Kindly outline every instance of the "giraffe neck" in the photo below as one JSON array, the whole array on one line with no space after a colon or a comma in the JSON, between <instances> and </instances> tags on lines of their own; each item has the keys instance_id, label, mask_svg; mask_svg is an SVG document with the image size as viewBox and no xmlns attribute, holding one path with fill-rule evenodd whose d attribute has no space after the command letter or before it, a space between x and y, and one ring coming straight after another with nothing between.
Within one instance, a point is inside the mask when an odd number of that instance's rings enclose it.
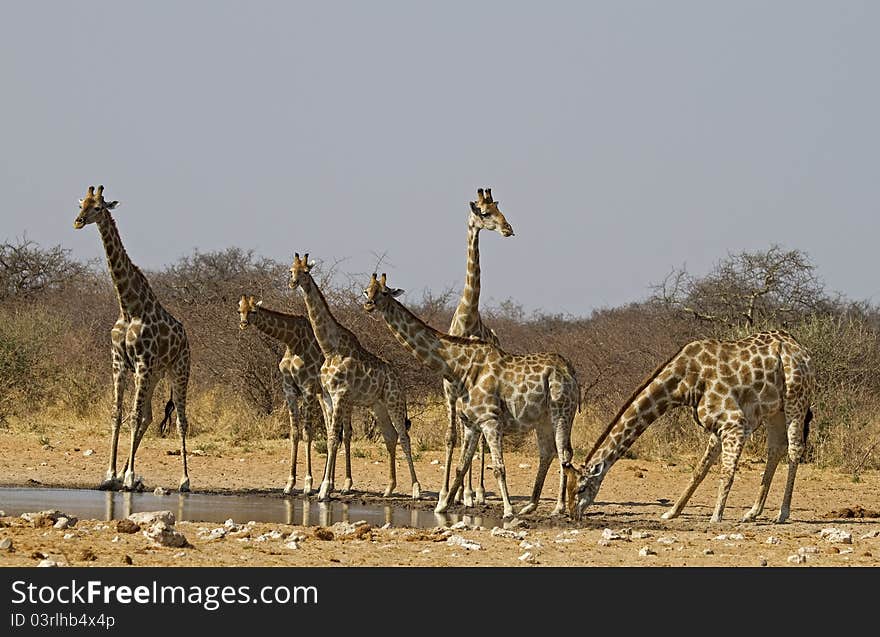
<instances>
[{"instance_id":1,"label":"giraffe neck","mask_svg":"<svg viewBox=\"0 0 880 637\"><path fill-rule=\"evenodd\" d=\"M460 357L459 348L478 347L477 343L457 343L423 322L395 299L390 299L380 311L390 331L400 343L425 365L451 382L460 382L467 372L468 360L473 356Z\"/></svg>"},{"instance_id":2,"label":"giraffe neck","mask_svg":"<svg viewBox=\"0 0 880 637\"><path fill-rule=\"evenodd\" d=\"M271 310L258 306L250 321L257 329L271 337L288 344L297 340L297 325L304 317L284 313Z\"/></svg>"},{"instance_id":3,"label":"giraffe neck","mask_svg":"<svg viewBox=\"0 0 880 637\"><path fill-rule=\"evenodd\" d=\"M122 312L130 316L142 316L146 302L150 300L155 301L152 291L145 277L138 267L132 262L123 245L115 222L109 213L105 213L98 219L97 224L105 249L108 266Z\"/></svg>"},{"instance_id":4,"label":"giraffe neck","mask_svg":"<svg viewBox=\"0 0 880 637\"><path fill-rule=\"evenodd\" d=\"M337 349L341 343L342 329L331 312L326 300L323 294L314 281L310 274L304 273L304 279L299 288L304 300L309 318L318 344L325 356Z\"/></svg>"},{"instance_id":5,"label":"giraffe neck","mask_svg":"<svg viewBox=\"0 0 880 637\"><path fill-rule=\"evenodd\" d=\"M603 466L597 479L599 483L611 467L631 446L647 427L672 407L693 403L695 395L694 381L681 371L687 369L687 365L682 365L678 355L661 367L626 401L587 457L586 464L590 467Z\"/></svg>"},{"instance_id":6,"label":"giraffe neck","mask_svg":"<svg viewBox=\"0 0 880 637\"><path fill-rule=\"evenodd\" d=\"M468 225L468 238L466 273L465 282L460 300L454 315L453 326L464 335L470 333L479 321L479 304L481 289L481 277L479 243L479 236L480 228L474 225Z\"/></svg>"}]
</instances>

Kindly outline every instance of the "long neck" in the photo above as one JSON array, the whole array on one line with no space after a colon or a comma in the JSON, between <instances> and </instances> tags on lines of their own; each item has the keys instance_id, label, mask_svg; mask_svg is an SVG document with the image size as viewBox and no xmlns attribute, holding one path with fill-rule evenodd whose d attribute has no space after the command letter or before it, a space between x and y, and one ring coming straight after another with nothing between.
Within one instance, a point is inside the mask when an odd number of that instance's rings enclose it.
<instances>
[{"instance_id":1,"label":"long neck","mask_svg":"<svg viewBox=\"0 0 880 637\"><path fill-rule=\"evenodd\" d=\"M279 312L258 306L250 321L257 329L271 337L290 345L296 339L297 333L296 328L299 321L304 319L303 317Z\"/></svg>"},{"instance_id":2,"label":"long neck","mask_svg":"<svg viewBox=\"0 0 880 637\"><path fill-rule=\"evenodd\" d=\"M445 341L441 333L427 325L396 300L390 298L388 303L380 310L387 325L395 338L419 360L428 367L448 380L458 382L466 373L466 365L449 351L451 344Z\"/></svg>"},{"instance_id":3,"label":"long neck","mask_svg":"<svg viewBox=\"0 0 880 637\"><path fill-rule=\"evenodd\" d=\"M676 356L656 371L623 405L609 426L600 438L587 458L586 464L592 467L602 464L602 471L599 477L600 481L617 459L621 458L648 426L672 407L691 403L694 398L693 379L686 375L687 365L682 366L681 361Z\"/></svg>"},{"instance_id":4,"label":"long neck","mask_svg":"<svg viewBox=\"0 0 880 637\"><path fill-rule=\"evenodd\" d=\"M465 319L478 316L478 312L481 287L481 277L479 243L479 236L480 228L473 225L468 225L468 234L467 263L465 283L456 312L456 318Z\"/></svg>"},{"instance_id":5,"label":"long neck","mask_svg":"<svg viewBox=\"0 0 880 637\"><path fill-rule=\"evenodd\" d=\"M340 345L342 332L341 328L330 310L325 298L309 273L303 273L304 279L299 288L304 299L310 321L316 338L321 349L325 356L336 349Z\"/></svg>"},{"instance_id":6,"label":"long neck","mask_svg":"<svg viewBox=\"0 0 880 637\"><path fill-rule=\"evenodd\" d=\"M107 261L111 276L117 295L121 310L129 315L140 316L143 312L146 302L155 299L143 273L134 264L127 254L121 240L118 229L113 219L108 213L101 216L97 222L98 227L105 249Z\"/></svg>"}]
</instances>

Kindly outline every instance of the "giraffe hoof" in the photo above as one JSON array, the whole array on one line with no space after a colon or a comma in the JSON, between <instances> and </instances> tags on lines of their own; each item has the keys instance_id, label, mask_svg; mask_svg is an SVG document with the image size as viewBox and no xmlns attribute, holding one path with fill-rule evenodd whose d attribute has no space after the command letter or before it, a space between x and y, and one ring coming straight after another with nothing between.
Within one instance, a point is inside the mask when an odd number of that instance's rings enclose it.
<instances>
[{"instance_id":1,"label":"giraffe hoof","mask_svg":"<svg viewBox=\"0 0 880 637\"><path fill-rule=\"evenodd\" d=\"M290 495L294 492L295 478L290 478L285 486L283 490L283 495Z\"/></svg>"},{"instance_id":2,"label":"giraffe hoof","mask_svg":"<svg viewBox=\"0 0 880 637\"><path fill-rule=\"evenodd\" d=\"M412 494L412 499L417 500L421 499L421 494L420 485L418 482L414 482L416 483L413 483Z\"/></svg>"},{"instance_id":3,"label":"giraffe hoof","mask_svg":"<svg viewBox=\"0 0 880 637\"><path fill-rule=\"evenodd\" d=\"M190 492L190 481L188 477L186 477L181 480L178 490L181 493L186 493Z\"/></svg>"},{"instance_id":4,"label":"giraffe hoof","mask_svg":"<svg viewBox=\"0 0 880 637\"><path fill-rule=\"evenodd\" d=\"M484 505L486 501L485 498L485 493L484 489L476 489L474 496L474 500L475 504L480 505Z\"/></svg>"},{"instance_id":5,"label":"giraffe hoof","mask_svg":"<svg viewBox=\"0 0 880 637\"><path fill-rule=\"evenodd\" d=\"M741 518L741 522L744 523L749 523L754 522L757 517L757 514L754 514L750 512L745 515Z\"/></svg>"},{"instance_id":6,"label":"giraffe hoof","mask_svg":"<svg viewBox=\"0 0 880 637\"><path fill-rule=\"evenodd\" d=\"M313 489L313 480L311 475L305 477L303 486L302 495L307 496L311 494Z\"/></svg>"},{"instance_id":7,"label":"giraffe hoof","mask_svg":"<svg viewBox=\"0 0 880 637\"><path fill-rule=\"evenodd\" d=\"M464 506L469 507L474 507L474 500L472 492L466 492L463 498L463 502Z\"/></svg>"},{"instance_id":8,"label":"giraffe hoof","mask_svg":"<svg viewBox=\"0 0 880 637\"><path fill-rule=\"evenodd\" d=\"M780 514L780 515L776 517L773 521L776 524L783 524L787 523L788 519L788 515L784 516Z\"/></svg>"},{"instance_id":9,"label":"giraffe hoof","mask_svg":"<svg viewBox=\"0 0 880 637\"><path fill-rule=\"evenodd\" d=\"M669 520L674 518L678 516L678 514L673 510L669 510L665 512L659 517L664 520Z\"/></svg>"},{"instance_id":10,"label":"giraffe hoof","mask_svg":"<svg viewBox=\"0 0 880 637\"><path fill-rule=\"evenodd\" d=\"M537 509L537 505L534 503L530 503L526 505L519 511L519 515L522 515L530 513Z\"/></svg>"}]
</instances>

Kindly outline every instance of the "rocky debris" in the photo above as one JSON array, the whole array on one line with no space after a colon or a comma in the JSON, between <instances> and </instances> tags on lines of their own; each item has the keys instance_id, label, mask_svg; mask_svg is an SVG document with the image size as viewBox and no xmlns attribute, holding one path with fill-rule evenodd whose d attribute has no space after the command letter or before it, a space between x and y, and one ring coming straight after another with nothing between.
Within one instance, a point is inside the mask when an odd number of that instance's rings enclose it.
<instances>
[{"instance_id":1,"label":"rocky debris","mask_svg":"<svg viewBox=\"0 0 880 637\"><path fill-rule=\"evenodd\" d=\"M766 558L760 557L759 558L759 566L764 567L768 566L768 562Z\"/></svg>"},{"instance_id":2,"label":"rocky debris","mask_svg":"<svg viewBox=\"0 0 880 637\"><path fill-rule=\"evenodd\" d=\"M75 516L64 513L58 510L44 510L46 511L22 513L20 518L31 523L34 528L55 526L59 519L63 518L67 520L66 526L58 528L65 528L74 526L78 520Z\"/></svg>"},{"instance_id":3,"label":"rocky debris","mask_svg":"<svg viewBox=\"0 0 880 637\"><path fill-rule=\"evenodd\" d=\"M122 519L117 521L116 526L116 532L121 533L129 534L134 533L140 530L140 526L135 522L130 519Z\"/></svg>"},{"instance_id":4,"label":"rocky debris","mask_svg":"<svg viewBox=\"0 0 880 637\"><path fill-rule=\"evenodd\" d=\"M491 529L490 534L495 537L499 537L511 539L516 539L523 540L526 536L528 532L524 530L520 531L513 531L508 529L504 529L496 526Z\"/></svg>"},{"instance_id":5,"label":"rocky debris","mask_svg":"<svg viewBox=\"0 0 880 637\"><path fill-rule=\"evenodd\" d=\"M518 466L518 468L522 469L526 469L531 468L531 465L527 463L520 463Z\"/></svg>"},{"instance_id":6,"label":"rocky debris","mask_svg":"<svg viewBox=\"0 0 880 637\"><path fill-rule=\"evenodd\" d=\"M790 563L797 564L801 564L806 563L807 559L806 555L799 554L790 555L786 560Z\"/></svg>"},{"instance_id":7,"label":"rocky debris","mask_svg":"<svg viewBox=\"0 0 880 637\"><path fill-rule=\"evenodd\" d=\"M61 530L67 529L70 525L70 521L69 518L63 516L58 518L53 526L53 528Z\"/></svg>"},{"instance_id":8,"label":"rocky debris","mask_svg":"<svg viewBox=\"0 0 880 637\"><path fill-rule=\"evenodd\" d=\"M227 535L229 531L227 527L221 526L213 529L201 528L197 531L197 537L198 537L207 541L212 541L221 539Z\"/></svg>"},{"instance_id":9,"label":"rocky debris","mask_svg":"<svg viewBox=\"0 0 880 637\"><path fill-rule=\"evenodd\" d=\"M332 525L329 529L335 539L370 539L373 527L363 520L360 520L353 523L339 522Z\"/></svg>"},{"instance_id":10,"label":"rocky debris","mask_svg":"<svg viewBox=\"0 0 880 637\"><path fill-rule=\"evenodd\" d=\"M826 549L827 554L828 553L833 554L838 554L840 553L840 549L835 546L831 546Z\"/></svg>"},{"instance_id":11,"label":"rocky debris","mask_svg":"<svg viewBox=\"0 0 880 637\"><path fill-rule=\"evenodd\" d=\"M622 540L626 539L625 536L620 533L616 532L609 528L604 528L601 534L601 539L608 541L615 540Z\"/></svg>"},{"instance_id":12,"label":"rocky debris","mask_svg":"<svg viewBox=\"0 0 880 637\"><path fill-rule=\"evenodd\" d=\"M392 525L391 524L390 522L387 522L381 526L380 529L385 530L386 530L390 529Z\"/></svg>"},{"instance_id":13,"label":"rocky debris","mask_svg":"<svg viewBox=\"0 0 880 637\"><path fill-rule=\"evenodd\" d=\"M503 522L503 528L508 529L527 528L528 524L524 521L516 517L511 519Z\"/></svg>"},{"instance_id":14,"label":"rocky debris","mask_svg":"<svg viewBox=\"0 0 880 637\"><path fill-rule=\"evenodd\" d=\"M5 511L1 510L0 511L0 517L5 517L6 515Z\"/></svg>"},{"instance_id":15,"label":"rocky debris","mask_svg":"<svg viewBox=\"0 0 880 637\"><path fill-rule=\"evenodd\" d=\"M714 555L714 550L708 548L703 550L703 554L706 555Z\"/></svg>"},{"instance_id":16,"label":"rocky debris","mask_svg":"<svg viewBox=\"0 0 880 637\"><path fill-rule=\"evenodd\" d=\"M92 449L87 449L83 452L83 456L88 457L89 457L95 454L95 451Z\"/></svg>"},{"instance_id":17,"label":"rocky debris","mask_svg":"<svg viewBox=\"0 0 880 637\"><path fill-rule=\"evenodd\" d=\"M721 541L725 541L729 540L736 541L743 540L744 538L743 534L739 533L734 533L730 534L721 534L713 538L713 540Z\"/></svg>"},{"instance_id":18,"label":"rocky debris","mask_svg":"<svg viewBox=\"0 0 880 637\"><path fill-rule=\"evenodd\" d=\"M844 549L839 549L839 553L842 554L846 554L853 553L855 549L851 548L842 548Z\"/></svg>"},{"instance_id":19,"label":"rocky debris","mask_svg":"<svg viewBox=\"0 0 880 637\"><path fill-rule=\"evenodd\" d=\"M306 540L306 536L301 533L295 531L290 533L286 539L288 539L284 546L289 549L299 549L301 544Z\"/></svg>"},{"instance_id":20,"label":"rocky debris","mask_svg":"<svg viewBox=\"0 0 880 637\"><path fill-rule=\"evenodd\" d=\"M256 542L262 542L279 539L283 537L282 533L276 530L271 531L267 532L260 535L253 539Z\"/></svg>"},{"instance_id":21,"label":"rocky debris","mask_svg":"<svg viewBox=\"0 0 880 637\"><path fill-rule=\"evenodd\" d=\"M805 546L801 547L797 550L798 555L818 554L820 552L818 547L812 546Z\"/></svg>"},{"instance_id":22,"label":"rocky debris","mask_svg":"<svg viewBox=\"0 0 880 637\"><path fill-rule=\"evenodd\" d=\"M846 507L839 510L833 510L820 516L827 519L856 518L876 518L880 517L880 511L868 510L860 505L856 505L852 507Z\"/></svg>"},{"instance_id":23,"label":"rocky debris","mask_svg":"<svg viewBox=\"0 0 880 637\"><path fill-rule=\"evenodd\" d=\"M177 548L186 547L190 545L185 536L181 533L175 530L172 525L166 524L163 520L159 519L152 524L148 530L143 531L143 535L149 539L157 546Z\"/></svg>"},{"instance_id":24,"label":"rocky debris","mask_svg":"<svg viewBox=\"0 0 880 637\"><path fill-rule=\"evenodd\" d=\"M852 533L832 527L823 529L819 532L820 536L826 540L826 542L833 543L852 544Z\"/></svg>"},{"instance_id":25,"label":"rocky debris","mask_svg":"<svg viewBox=\"0 0 880 637\"><path fill-rule=\"evenodd\" d=\"M74 534L70 533L66 533L63 537L64 540L69 540L75 537Z\"/></svg>"},{"instance_id":26,"label":"rocky debris","mask_svg":"<svg viewBox=\"0 0 880 637\"><path fill-rule=\"evenodd\" d=\"M158 486L154 489L153 494L156 496L164 496L169 495L170 491L160 486Z\"/></svg>"},{"instance_id":27,"label":"rocky debris","mask_svg":"<svg viewBox=\"0 0 880 637\"><path fill-rule=\"evenodd\" d=\"M67 562L62 561L58 560L46 559L42 559L37 565L37 567L61 567L68 566Z\"/></svg>"},{"instance_id":28,"label":"rocky debris","mask_svg":"<svg viewBox=\"0 0 880 637\"><path fill-rule=\"evenodd\" d=\"M89 548L86 548L79 552L76 559L79 561L95 561L98 559L96 554Z\"/></svg>"},{"instance_id":29,"label":"rocky debris","mask_svg":"<svg viewBox=\"0 0 880 637\"><path fill-rule=\"evenodd\" d=\"M773 545L777 545L781 543L781 542L780 538L772 536L768 537L765 543L768 544Z\"/></svg>"},{"instance_id":30,"label":"rocky debris","mask_svg":"<svg viewBox=\"0 0 880 637\"><path fill-rule=\"evenodd\" d=\"M11 539L7 537L0 540L0 550L9 551L13 551L13 544Z\"/></svg>"},{"instance_id":31,"label":"rocky debris","mask_svg":"<svg viewBox=\"0 0 880 637\"><path fill-rule=\"evenodd\" d=\"M543 545L538 541L531 542L527 540L522 540L519 545L521 549L527 550L538 549L543 548Z\"/></svg>"},{"instance_id":32,"label":"rocky debris","mask_svg":"<svg viewBox=\"0 0 880 637\"><path fill-rule=\"evenodd\" d=\"M313 531L313 536L317 539L325 541L329 541L334 539L333 531L325 527L318 526Z\"/></svg>"},{"instance_id":33,"label":"rocky debris","mask_svg":"<svg viewBox=\"0 0 880 637\"><path fill-rule=\"evenodd\" d=\"M537 563L537 557L532 553L527 551L518 557L518 560L526 563L533 564Z\"/></svg>"},{"instance_id":34,"label":"rocky debris","mask_svg":"<svg viewBox=\"0 0 880 637\"><path fill-rule=\"evenodd\" d=\"M483 547L479 543L467 539L462 536L453 534L446 538L446 542L448 545L461 547L467 550L479 550Z\"/></svg>"},{"instance_id":35,"label":"rocky debris","mask_svg":"<svg viewBox=\"0 0 880 637\"><path fill-rule=\"evenodd\" d=\"M860 539L864 539L875 538L880 537L880 530L874 530L860 536Z\"/></svg>"},{"instance_id":36,"label":"rocky debris","mask_svg":"<svg viewBox=\"0 0 880 637\"><path fill-rule=\"evenodd\" d=\"M644 539L652 537L652 535L650 532L642 531L634 531L629 535L633 539Z\"/></svg>"},{"instance_id":37,"label":"rocky debris","mask_svg":"<svg viewBox=\"0 0 880 637\"><path fill-rule=\"evenodd\" d=\"M661 544L668 545L673 544L678 541L676 536L670 536L668 537L663 537L657 538L656 542Z\"/></svg>"},{"instance_id":38,"label":"rocky debris","mask_svg":"<svg viewBox=\"0 0 880 637\"><path fill-rule=\"evenodd\" d=\"M439 460L435 459L430 462L431 465L437 465L439 464Z\"/></svg>"},{"instance_id":39,"label":"rocky debris","mask_svg":"<svg viewBox=\"0 0 880 637\"><path fill-rule=\"evenodd\" d=\"M192 456L202 457L207 455L205 451L202 449L194 449L191 451L187 453ZM180 452L178 451L177 456Z\"/></svg>"},{"instance_id":40,"label":"rocky debris","mask_svg":"<svg viewBox=\"0 0 880 637\"><path fill-rule=\"evenodd\" d=\"M132 558L128 555L124 555L122 559L122 562L127 565L131 565L134 563L133 562Z\"/></svg>"},{"instance_id":41,"label":"rocky debris","mask_svg":"<svg viewBox=\"0 0 880 637\"><path fill-rule=\"evenodd\" d=\"M657 555L656 551L655 551L651 548L648 546L644 546L638 551L639 556L648 556Z\"/></svg>"},{"instance_id":42,"label":"rocky debris","mask_svg":"<svg viewBox=\"0 0 880 637\"><path fill-rule=\"evenodd\" d=\"M141 527L152 526L156 523L161 521L168 527L173 527L175 523L175 516L171 511L165 510L160 511L140 512L129 515L127 519L137 524Z\"/></svg>"},{"instance_id":43,"label":"rocky debris","mask_svg":"<svg viewBox=\"0 0 880 637\"><path fill-rule=\"evenodd\" d=\"M119 537L120 536L116 535L111 539L111 543L118 543L119 541Z\"/></svg>"},{"instance_id":44,"label":"rocky debris","mask_svg":"<svg viewBox=\"0 0 880 637\"><path fill-rule=\"evenodd\" d=\"M462 520L453 524L448 528L455 530L470 530L471 526L467 523Z\"/></svg>"}]
</instances>

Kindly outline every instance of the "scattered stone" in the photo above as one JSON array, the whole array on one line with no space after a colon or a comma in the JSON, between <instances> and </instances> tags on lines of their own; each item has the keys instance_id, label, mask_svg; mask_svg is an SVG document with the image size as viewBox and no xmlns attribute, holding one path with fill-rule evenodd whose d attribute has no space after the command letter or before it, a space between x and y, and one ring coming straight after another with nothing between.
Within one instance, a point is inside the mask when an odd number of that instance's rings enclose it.
<instances>
[{"instance_id":1,"label":"scattered stone","mask_svg":"<svg viewBox=\"0 0 880 637\"><path fill-rule=\"evenodd\" d=\"M807 559L806 555L799 554L790 555L787 559L788 563L799 564L806 563Z\"/></svg>"},{"instance_id":2,"label":"scattered stone","mask_svg":"<svg viewBox=\"0 0 880 637\"><path fill-rule=\"evenodd\" d=\"M629 535L633 539L644 539L652 537L651 533L644 531L634 531Z\"/></svg>"},{"instance_id":3,"label":"scattered stone","mask_svg":"<svg viewBox=\"0 0 880 637\"><path fill-rule=\"evenodd\" d=\"M0 511L0 517L5 517L6 515L5 511L1 510Z\"/></svg>"},{"instance_id":4,"label":"scattered stone","mask_svg":"<svg viewBox=\"0 0 880 637\"><path fill-rule=\"evenodd\" d=\"M382 530L386 530L391 528L391 523L389 522L387 522L381 526L380 529Z\"/></svg>"},{"instance_id":5,"label":"scattered stone","mask_svg":"<svg viewBox=\"0 0 880 637\"><path fill-rule=\"evenodd\" d=\"M67 564L55 560L47 559L42 559L37 565L37 567L57 567L66 566Z\"/></svg>"},{"instance_id":6,"label":"scattered stone","mask_svg":"<svg viewBox=\"0 0 880 637\"><path fill-rule=\"evenodd\" d=\"M313 536L317 539L327 541L333 540L334 536L333 532L329 529L324 527L316 527L313 532Z\"/></svg>"},{"instance_id":7,"label":"scattered stone","mask_svg":"<svg viewBox=\"0 0 880 637\"><path fill-rule=\"evenodd\" d=\"M831 546L826 549L826 552L832 554L836 554L840 553L840 549L835 546Z\"/></svg>"},{"instance_id":8,"label":"scattered stone","mask_svg":"<svg viewBox=\"0 0 880 637\"><path fill-rule=\"evenodd\" d=\"M44 510L46 511L21 513L20 518L31 523L34 528L47 527L54 526L60 518L67 518L67 526L75 526L77 519L76 517L57 510Z\"/></svg>"},{"instance_id":9,"label":"scattered stone","mask_svg":"<svg viewBox=\"0 0 880 637\"><path fill-rule=\"evenodd\" d=\"M160 511L146 512L140 512L129 515L127 519L137 524L142 527L147 526L151 526L158 522L162 522L168 527L173 527L175 523L175 516L171 511L165 510Z\"/></svg>"},{"instance_id":10,"label":"scattered stone","mask_svg":"<svg viewBox=\"0 0 880 637\"><path fill-rule=\"evenodd\" d=\"M61 530L67 529L69 525L69 519L63 516L58 518L53 526L53 528Z\"/></svg>"},{"instance_id":11,"label":"scattered stone","mask_svg":"<svg viewBox=\"0 0 880 637\"><path fill-rule=\"evenodd\" d=\"M216 540L221 539L227 535L228 530L225 526L223 527L217 527L209 531L206 529L197 533L197 536L207 541L212 541Z\"/></svg>"},{"instance_id":12,"label":"scattered stone","mask_svg":"<svg viewBox=\"0 0 880 637\"><path fill-rule=\"evenodd\" d=\"M526 469L531 468L531 465L527 463L520 463L518 466L518 468L522 469Z\"/></svg>"},{"instance_id":13,"label":"scattered stone","mask_svg":"<svg viewBox=\"0 0 880 637\"><path fill-rule=\"evenodd\" d=\"M766 558L761 557L760 559L759 557L759 566L764 567L768 566L768 562Z\"/></svg>"},{"instance_id":14,"label":"scattered stone","mask_svg":"<svg viewBox=\"0 0 880 637\"><path fill-rule=\"evenodd\" d=\"M122 562L127 565L131 565L134 563L133 562L132 558L128 555L124 555L122 559Z\"/></svg>"},{"instance_id":15,"label":"scattered stone","mask_svg":"<svg viewBox=\"0 0 880 637\"><path fill-rule=\"evenodd\" d=\"M880 530L874 530L860 536L860 539L866 539L880 537Z\"/></svg>"},{"instance_id":16,"label":"scattered stone","mask_svg":"<svg viewBox=\"0 0 880 637\"><path fill-rule=\"evenodd\" d=\"M601 539L606 541L617 540L625 539L623 535L614 531L609 528L606 528L602 530Z\"/></svg>"},{"instance_id":17,"label":"scattered stone","mask_svg":"<svg viewBox=\"0 0 880 637\"><path fill-rule=\"evenodd\" d=\"M119 533L125 533L127 534L134 533L140 530L140 527L137 523L130 519L121 519L116 522L116 531Z\"/></svg>"},{"instance_id":18,"label":"scattered stone","mask_svg":"<svg viewBox=\"0 0 880 637\"><path fill-rule=\"evenodd\" d=\"M471 540L469 540L459 535L451 535L445 540L448 545L461 547L467 550L479 550L482 548L480 544Z\"/></svg>"},{"instance_id":19,"label":"scattered stone","mask_svg":"<svg viewBox=\"0 0 880 637\"><path fill-rule=\"evenodd\" d=\"M543 545L537 541L531 542L527 540L522 540L519 545L521 549L527 550L538 549L543 548Z\"/></svg>"},{"instance_id":20,"label":"scattered stone","mask_svg":"<svg viewBox=\"0 0 880 637\"><path fill-rule=\"evenodd\" d=\"M526 522L518 518L515 517L511 519L503 522L503 527L506 529L510 529L523 528L528 526Z\"/></svg>"},{"instance_id":21,"label":"scattered stone","mask_svg":"<svg viewBox=\"0 0 880 637\"><path fill-rule=\"evenodd\" d=\"M766 539L766 544L777 545L781 543L781 542L780 538L772 536L771 536Z\"/></svg>"},{"instance_id":22,"label":"scattered stone","mask_svg":"<svg viewBox=\"0 0 880 637\"><path fill-rule=\"evenodd\" d=\"M169 495L170 491L160 486L158 486L154 489L153 494L156 496L164 496Z\"/></svg>"},{"instance_id":23,"label":"scattered stone","mask_svg":"<svg viewBox=\"0 0 880 637\"><path fill-rule=\"evenodd\" d=\"M177 548L185 547L190 545L185 536L160 519L153 523L148 530L143 531L143 535L152 541L155 545L159 546Z\"/></svg>"},{"instance_id":24,"label":"scattered stone","mask_svg":"<svg viewBox=\"0 0 880 637\"><path fill-rule=\"evenodd\" d=\"M115 535L111 540L112 543L118 543L119 541L119 536L117 535Z\"/></svg>"},{"instance_id":25,"label":"scattered stone","mask_svg":"<svg viewBox=\"0 0 880 637\"><path fill-rule=\"evenodd\" d=\"M651 548L647 546L643 546L638 552L639 556L646 556L657 555L656 551L655 551Z\"/></svg>"},{"instance_id":26,"label":"scattered stone","mask_svg":"<svg viewBox=\"0 0 880 637\"><path fill-rule=\"evenodd\" d=\"M13 546L12 540L7 537L0 540L0 550L11 551Z\"/></svg>"},{"instance_id":27,"label":"scattered stone","mask_svg":"<svg viewBox=\"0 0 880 637\"><path fill-rule=\"evenodd\" d=\"M470 527L467 523L462 520L462 521L457 522L449 527L450 528L454 530L468 530Z\"/></svg>"},{"instance_id":28,"label":"scattered stone","mask_svg":"<svg viewBox=\"0 0 880 637\"><path fill-rule=\"evenodd\" d=\"M204 450L200 449L195 449L191 451L190 450L189 455L203 457L201 456L206 456L206 452ZM179 455L179 450L177 455Z\"/></svg>"},{"instance_id":29,"label":"scattered stone","mask_svg":"<svg viewBox=\"0 0 880 637\"><path fill-rule=\"evenodd\" d=\"M38 551L34 551L30 556L31 559L43 559L48 558L48 555L42 552Z\"/></svg>"},{"instance_id":30,"label":"scattered stone","mask_svg":"<svg viewBox=\"0 0 880 637\"><path fill-rule=\"evenodd\" d=\"M831 527L831 528L822 529L820 532L820 536L830 543L835 543L852 544L852 534L844 530Z\"/></svg>"},{"instance_id":31,"label":"scattered stone","mask_svg":"<svg viewBox=\"0 0 880 637\"><path fill-rule=\"evenodd\" d=\"M833 510L820 516L827 519L852 518L876 518L880 517L880 511L868 510L860 505L856 505L852 507L848 507L838 510Z\"/></svg>"},{"instance_id":32,"label":"scattered stone","mask_svg":"<svg viewBox=\"0 0 880 637\"><path fill-rule=\"evenodd\" d=\"M431 465L437 465L439 464L439 460L435 459L430 462Z\"/></svg>"},{"instance_id":33,"label":"scattered stone","mask_svg":"<svg viewBox=\"0 0 880 637\"><path fill-rule=\"evenodd\" d=\"M744 538L743 534L739 533L735 533L731 534L721 534L712 539L719 541L733 540L734 541L739 540L743 540Z\"/></svg>"},{"instance_id":34,"label":"scattered stone","mask_svg":"<svg viewBox=\"0 0 880 637\"><path fill-rule=\"evenodd\" d=\"M166 455L171 456L179 456L181 452L179 449L171 449L173 450L168 450L166 451Z\"/></svg>"},{"instance_id":35,"label":"scattered stone","mask_svg":"<svg viewBox=\"0 0 880 637\"><path fill-rule=\"evenodd\" d=\"M181 558L186 556L186 552L185 551L182 551L175 553L173 557L176 558Z\"/></svg>"},{"instance_id":36,"label":"scattered stone","mask_svg":"<svg viewBox=\"0 0 880 637\"><path fill-rule=\"evenodd\" d=\"M661 544L670 545L678 541L676 537L675 536L671 536L669 537L663 537L657 538L656 542Z\"/></svg>"},{"instance_id":37,"label":"scattered stone","mask_svg":"<svg viewBox=\"0 0 880 637\"><path fill-rule=\"evenodd\" d=\"M98 559L96 554L89 548L81 550L77 557L77 561L95 561Z\"/></svg>"},{"instance_id":38,"label":"scattered stone","mask_svg":"<svg viewBox=\"0 0 880 637\"><path fill-rule=\"evenodd\" d=\"M258 542L264 542L269 540L273 540L280 539L283 535L282 533L276 530L273 530L266 533L264 533L253 539Z\"/></svg>"},{"instance_id":39,"label":"scattered stone","mask_svg":"<svg viewBox=\"0 0 880 637\"><path fill-rule=\"evenodd\" d=\"M801 547L797 551L799 555L818 554L820 552L818 548L814 546L807 546Z\"/></svg>"},{"instance_id":40,"label":"scattered stone","mask_svg":"<svg viewBox=\"0 0 880 637\"><path fill-rule=\"evenodd\" d=\"M846 554L853 553L855 549L851 548L842 548L844 549L839 549L840 554Z\"/></svg>"},{"instance_id":41,"label":"scattered stone","mask_svg":"<svg viewBox=\"0 0 880 637\"><path fill-rule=\"evenodd\" d=\"M537 563L537 557L532 553L527 551L518 557L518 560L526 563L533 564Z\"/></svg>"},{"instance_id":42,"label":"scattered stone","mask_svg":"<svg viewBox=\"0 0 880 637\"><path fill-rule=\"evenodd\" d=\"M96 452L92 449L87 449L83 452L83 456L88 457L92 456Z\"/></svg>"},{"instance_id":43,"label":"scattered stone","mask_svg":"<svg viewBox=\"0 0 880 637\"><path fill-rule=\"evenodd\" d=\"M708 548L703 550L703 554L706 555L714 555L714 550Z\"/></svg>"},{"instance_id":44,"label":"scattered stone","mask_svg":"<svg viewBox=\"0 0 880 637\"><path fill-rule=\"evenodd\" d=\"M63 537L64 540L69 540L75 537L74 534L70 533L66 533Z\"/></svg>"},{"instance_id":45,"label":"scattered stone","mask_svg":"<svg viewBox=\"0 0 880 637\"><path fill-rule=\"evenodd\" d=\"M334 524L330 527L330 531L336 539L347 539L349 538L362 539L371 537L372 527L365 521L361 520L354 523L338 522Z\"/></svg>"},{"instance_id":46,"label":"scattered stone","mask_svg":"<svg viewBox=\"0 0 880 637\"><path fill-rule=\"evenodd\" d=\"M527 534L527 531L513 531L508 529L504 529L496 526L491 529L490 534L496 537L501 537L511 539L517 539L521 540L525 538Z\"/></svg>"}]
</instances>

